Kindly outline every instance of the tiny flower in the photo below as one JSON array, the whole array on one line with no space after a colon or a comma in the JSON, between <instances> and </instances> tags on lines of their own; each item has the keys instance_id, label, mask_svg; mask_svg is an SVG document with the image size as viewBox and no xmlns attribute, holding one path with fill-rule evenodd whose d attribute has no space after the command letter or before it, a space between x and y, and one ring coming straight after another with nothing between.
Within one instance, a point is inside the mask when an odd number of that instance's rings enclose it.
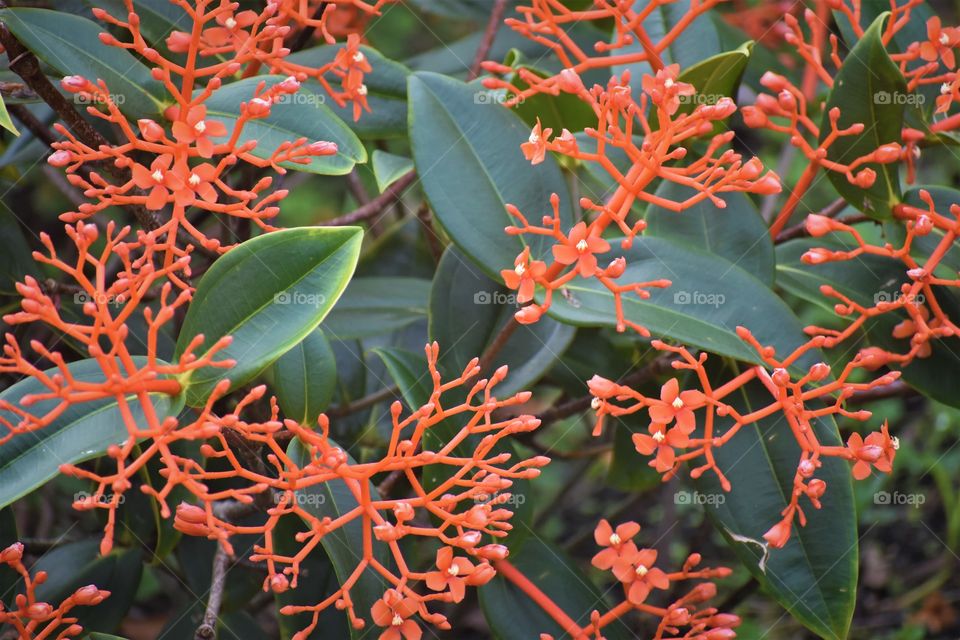
<instances>
[{"instance_id":1,"label":"tiny flower","mask_svg":"<svg viewBox=\"0 0 960 640\"><path fill-rule=\"evenodd\" d=\"M552 132L551 128L542 129L539 117L529 137L528 142L521 144L521 149L526 159L534 165L538 164L544 161L547 149L547 142Z\"/></svg>"},{"instance_id":2,"label":"tiny flower","mask_svg":"<svg viewBox=\"0 0 960 640\"><path fill-rule=\"evenodd\" d=\"M628 601L635 605L643 604L652 589L667 589L670 583L669 579L663 571L653 566L659 553L651 549L642 549L634 556L634 561L629 570L622 574L617 576L626 587Z\"/></svg>"},{"instance_id":3,"label":"tiny flower","mask_svg":"<svg viewBox=\"0 0 960 640\"><path fill-rule=\"evenodd\" d=\"M418 605L416 599L409 597L403 597L400 592L394 589L388 589L380 600L374 603L371 609L371 615L375 624L386 629L379 635L379 640L420 640L422 631L415 621L409 619L418 611Z\"/></svg>"},{"instance_id":4,"label":"tiny flower","mask_svg":"<svg viewBox=\"0 0 960 640\"><path fill-rule=\"evenodd\" d=\"M651 435L639 433L633 434L632 439L636 450L643 455L649 455L656 453L655 460L650 463L657 471L662 473L672 469L676 461L675 448L685 448L689 442L688 435L679 426L669 429L664 424L656 423L651 423L648 428Z\"/></svg>"},{"instance_id":5,"label":"tiny flower","mask_svg":"<svg viewBox=\"0 0 960 640\"><path fill-rule=\"evenodd\" d=\"M553 254L556 261L565 265L571 265L576 264L581 276L586 277L591 277L597 272L597 262L596 253L603 253L611 250L608 242L598 236L588 236L587 226L585 222L580 222L571 229L565 242L553 246Z\"/></svg>"},{"instance_id":6,"label":"tiny flower","mask_svg":"<svg viewBox=\"0 0 960 640\"><path fill-rule=\"evenodd\" d=\"M668 425L675 420L677 425L684 434L689 435L695 428L695 421L694 410L702 407L705 403L705 398L702 392L695 390L679 392L679 384L676 378L673 378L662 386L659 401L654 401L649 408L650 417L654 422Z\"/></svg>"},{"instance_id":7,"label":"tiny flower","mask_svg":"<svg viewBox=\"0 0 960 640\"><path fill-rule=\"evenodd\" d=\"M170 199L171 192L182 191L185 187L185 183L180 173L170 169L174 158L168 154L163 154L154 159L149 168L137 163L132 164L133 183L141 189L148 192L148 197L146 203L146 208L152 210L162 209Z\"/></svg>"},{"instance_id":8,"label":"tiny flower","mask_svg":"<svg viewBox=\"0 0 960 640\"><path fill-rule=\"evenodd\" d=\"M960 30L953 28L945 28L941 26L941 19L937 16L933 16L927 22L927 30L928 40L920 44L919 52L922 59L931 62L941 58L946 66L952 69L956 66L956 62L953 50L960 42Z\"/></svg>"},{"instance_id":9,"label":"tiny flower","mask_svg":"<svg viewBox=\"0 0 960 640\"><path fill-rule=\"evenodd\" d=\"M693 85L677 81L679 73L679 64L673 64L657 71L655 76L645 75L641 83L643 91L649 95L652 102L662 108L668 115L672 115L679 109L681 98L693 95L695 91Z\"/></svg>"},{"instance_id":10,"label":"tiny flower","mask_svg":"<svg viewBox=\"0 0 960 640\"><path fill-rule=\"evenodd\" d=\"M858 433L854 433L848 438L847 447L856 461L853 466L852 472L855 479L862 480L870 475L872 467L883 473L889 473L892 469L892 465L898 443L888 435L887 424L884 424L881 431L868 434L865 440Z\"/></svg>"},{"instance_id":11,"label":"tiny flower","mask_svg":"<svg viewBox=\"0 0 960 640\"><path fill-rule=\"evenodd\" d=\"M474 569L473 564L465 558L454 558L453 553L453 547L445 546L438 550L436 557L437 571L429 572L426 577L427 587L434 591L442 591L449 590L454 602L459 602L463 600L466 590L466 579Z\"/></svg>"},{"instance_id":12,"label":"tiny flower","mask_svg":"<svg viewBox=\"0 0 960 640\"><path fill-rule=\"evenodd\" d=\"M200 156L206 158L213 157L214 144L210 137L221 137L227 134L226 126L222 122L206 120L206 107L202 105L195 105L188 110L186 117L173 123L172 132L178 142L188 144L194 143Z\"/></svg>"},{"instance_id":13,"label":"tiny flower","mask_svg":"<svg viewBox=\"0 0 960 640\"><path fill-rule=\"evenodd\" d=\"M532 300L537 280L543 276L546 270L546 266L543 262L530 259L530 250L527 246L516 259L514 269L501 270L501 275L507 287L513 290L517 290L517 302L522 304Z\"/></svg>"},{"instance_id":14,"label":"tiny flower","mask_svg":"<svg viewBox=\"0 0 960 640\"><path fill-rule=\"evenodd\" d=\"M606 519L602 519L595 529L594 536L596 543L604 548L593 557L592 564L597 568L603 570L614 569L615 573L626 571L627 565L631 565L637 552L637 548L631 539L640 531L640 526L635 522L622 523L614 530Z\"/></svg>"}]
</instances>

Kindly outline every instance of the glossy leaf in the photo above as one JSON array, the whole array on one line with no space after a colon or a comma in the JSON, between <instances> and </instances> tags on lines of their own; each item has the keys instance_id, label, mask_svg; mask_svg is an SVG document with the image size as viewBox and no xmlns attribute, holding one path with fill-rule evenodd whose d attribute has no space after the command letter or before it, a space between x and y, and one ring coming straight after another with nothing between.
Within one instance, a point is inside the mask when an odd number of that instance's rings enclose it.
<instances>
[{"instance_id":1,"label":"glossy leaf","mask_svg":"<svg viewBox=\"0 0 960 640\"><path fill-rule=\"evenodd\" d=\"M270 375L272 382L271 390L275 393L284 417L295 420L304 425L311 426L315 425L318 417L329 405L336 387L337 377L336 364L332 348L321 329L316 329L299 343L284 354L271 366Z\"/></svg>"},{"instance_id":2,"label":"glossy leaf","mask_svg":"<svg viewBox=\"0 0 960 640\"><path fill-rule=\"evenodd\" d=\"M237 144L255 140L258 144L250 153L260 158L269 158L282 143L304 138L309 143L316 141L335 142L339 148L335 155L313 157L308 164L285 162L279 164L288 169L326 175L343 175L349 173L355 164L367 162L366 150L352 130L324 104L325 98L311 93L302 88L299 93L285 96L281 102L272 105L268 118L247 120ZM239 118L240 103L251 101L260 82L266 82L268 87L285 80L279 76L256 76L225 85L211 95L205 103L209 117L223 122L230 130Z\"/></svg>"},{"instance_id":3,"label":"glossy leaf","mask_svg":"<svg viewBox=\"0 0 960 640\"><path fill-rule=\"evenodd\" d=\"M722 97L735 97L755 44L750 40L733 50L717 54L682 70L679 80L693 85L696 89L696 95L686 97L687 101L679 107L678 113L690 113L700 104L714 104Z\"/></svg>"},{"instance_id":4,"label":"glossy leaf","mask_svg":"<svg viewBox=\"0 0 960 640\"><path fill-rule=\"evenodd\" d=\"M571 223L572 216L567 188L556 161L549 155L543 163L532 167L519 148L529 137L529 127L502 105L478 102L477 96L485 91L478 85L468 85L450 78L431 73L417 72L409 79L411 145L419 176L437 219L457 246L495 278L501 268L509 267L524 247L521 237L505 235L504 228L514 222L505 211L505 204L514 204L534 221L549 210L550 193L560 194L561 214L565 227ZM535 239L531 251L536 257L545 254L551 243Z\"/></svg>"},{"instance_id":5,"label":"glossy leaf","mask_svg":"<svg viewBox=\"0 0 960 640\"><path fill-rule=\"evenodd\" d=\"M559 550L533 535L524 547L522 553L510 557L510 562L565 612L573 621L582 626L589 625L591 613L596 610L606 613L605 592L596 586ZM556 638L571 637L526 594L501 575L497 575L492 581L478 589L481 607L494 635L502 640L529 640L547 633ZM609 640L617 640L636 637L625 621L616 621L603 628L603 636Z\"/></svg>"},{"instance_id":6,"label":"glossy leaf","mask_svg":"<svg viewBox=\"0 0 960 640\"><path fill-rule=\"evenodd\" d=\"M340 585L350 576L360 562L362 551L362 520L358 518L343 526L323 536L321 543L332 564ZM305 509L318 518L328 517L335 519L357 507L358 502L342 480L334 480L297 491L298 498ZM370 611L373 604L391 585L369 567L360 577L350 591L357 615L365 619L367 628L371 628ZM296 439L289 444L287 455L301 467L310 463L308 450ZM386 546L375 542L373 546L377 559L387 567L392 564ZM357 639L366 637L366 631L354 629L351 625L350 636ZM369 489L372 500L380 499L376 487L370 482Z\"/></svg>"},{"instance_id":7,"label":"glossy leaf","mask_svg":"<svg viewBox=\"0 0 960 640\"><path fill-rule=\"evenodd\" d=\"M103 557L99 556L97 539L64 544L43 555L30 569L31 573L48 571L48 580L36 588L38 600L54 603L59 603L74 593L77 589L90 584L111 592L111 596L95 607L78 607L70 611L72 616L76 616L86 631L114 632L132 605L142 575L143 565L143 552L138 548L116 551Z\"/></svg>"},{"instance_id":8,"label":"glossy leaf","mask_svg":"<svg viewBox=\"0 0 960 640\"><path fill-rule=\"evenodd\" d=\"M16 136L20 135L9 114L3 99L4 98L0 97L0 127L12 133Z\"/></svg>"},{"instance_id":9,"label":"glossy leaf","mask_svg":"<svg viewBox=\"0 0 960 640\"><path fill-rule=\"evenodd\" d=\"M2 210L0 214L0 234L3 238L4 244L4 251L0 253L0 293L5 294L16 295L15 283L23 280L24 275L36 275L38 271L37 266L31 256L31 251L21 228L13 214L8 210Z\"/></svg>"},{"instance_id":10,"label":"glossy leaf","mask_svg":"<svg viewBox=\"0 0 960 640\"><path fill-rule=\"evenodd\" d=\"M61 11L33 8L8 8L0 10L0 18L22 44L62 75L80 75L92 82L104 81L118 108L132 117L156 117L171 100L160 82L152 78L149 68L125 49L105 45L98 38L104 28L91 20Z\"/></svg>"},{"instance_id":11,"label":"glossy leaf","mask_svg":"<svg viewBox=\"0 0 960 640\"><path fill-rule=\"evenodd\" d=\"M821 126L821 141L830 131L828 112L839 107L841 115L837 125L842 129L861 122L865 128L861 135L849 135L838 138L829 148L827 159L847 164L887 143L900 142L904 113L904 100L907 95L906 83L896 64L891 60L881 39L883 26L890 13L884 13L877 18L845 58L826 103ZM901 194L897 163L886 164L868 163L855 168L855 173L867 167L876 171L876 181L869 189L863 189L850 183L845 175L831 170L826 173L841 196L854 206L875 218L884 219L892 217L891 207L899 201Z\"/></svg>"},{"instance_id":12,"label":"glossy leaf","mask_svg":"<svg viewBox=\"0 0 960 640\"><path fill-rule=\"evenodd\" d=\"M187 385L187 403L191 406L202 405L220 379L230 378L232 389L242 385L311 333L320 323L341 295L355 268L362 238L362 231L357 227L289 228L259 236L240 245L216 260L200 281L179 335L176 352L178 359L195 336L202 334L205 340L196 353L201 354L223 336L232 336L232 343L218 354L218 360L235 359L238 363L231 369L208 367L192 372L184 381Z\"/></svg>"},{"instance_id":13,"label":"glossy leaf","mask_svg":"<svg viewBox=\"0 0 960 640\"><path fill-rule=\"evenodd\" d=\"M303 89L325 100L326 105L344 122L362 138L373 139L403 136L407 128L407 80L410 70L402 64L387 58L377 50L367 46L361 46L360 50L366 57L371 67L371 72L364 75L364 83L367 88L367 100L370 110L362 112L358 120L354 118L352 105L340 106L327 96L326 90L314 81L306 82ZM290 63L302 65L311 68L317 68L329 63L343 47L338 45L311 48L292 54L285 59ZM339 84L339 79L331 76L330 80L336 88Z\"/></svg>"},{"instance_id":14,"label":"glossy leaf","mask_svg":"<svg viewBox=\"0 0 960 640\"><path fill-rule=\"evenodd\" d=\"M662 238L639 237L629 251L622 251L615 239L611 243L615 250L599 259L601 265L622 254L626 257L627 269L618 282L641 282L665 278L672 281L672 286L665 289L650 289L650 299L642 300L637 295L624 294L623 304L626 317L648 328L653 335L670 338L686 345L701 348L709 352L751 362L758 361L758 355L735 335L736 326L742 325L750 329L762 344L775 346L783 355L805 342L801 324L786 304L751 274L722 258L688 248ZM614 326L615 320L613 296L597 281L577 278L567 286L565 295L556 295L549 314L562 321L583 326Z\"/></svg>"},{"instance_id":15,"label":"glossy leaf","mask_svg":"<svg viewBox=\"0 0 960 640\"><path fill-rule=\"evenodd\" d=\"M405 277L358 277L351 280L341 299L322 325L332 337L342 340L382 335L402 328L426 317L430 283L425 279Z\"/></svg>"},{"instance_id":16,"label":"glossy leaf","mask_svg":"<svg viewBox=\"0 0 960 640\"><path fill-rule=\"evenodd\" d=\"M5 506L36 489L58 474L60 465L77 463L103 454L110 445L122 442L128 437L128 431L115 399L107 399L93 402L78 403L69 407L47 427L36 432L17 435L0 447L0 507ZM18 406L23 396L46 392L47 388L31 376L10 387L0 395L0 399ZM72 376L78 381L101 382L105 379L102 370L96 360L88 359L68 365ZM150 397L158 419L177 414L183 405L182 395L175 398L160 394L155 394ZM37 415L42 415L58 406L58 400L42 400L31 405L28 410ZM130 413L142 428L146 425L143 406L131 396L129 406ZM20 420L12 411L0 409L0 417L15 424ZM10 432L6 426L0 425L0 435ZM146 359L135 358L142 363ZM56 369L48 370L51 375Z\"/></svg>"},{"instance_id":17,"label":"glossy leaf","mask_svg":"<svg viewBox=\"0 0 960 640\"><path fill-rule=\"evenodd\" d=\"M772 285L774 278L775 262L773 244L767 227L752 201L741 192L719 194L727 205L724 209L716 207L707 199L679 213L652 205L648 209L645 216L647 227L646 235L663 238L696 250L704 251L721 257L751 274L768 286ZM657 196L674 201L681 201L692 196L694 191L674 183L664 181L656 192Z\"/></svg>"},{"instance_id":18,"label":"glossy leaf","mask_svg":"<svg viewBox=\"0 0 960 640\"><path fill-rule=\"evenodd\" d=\"M820 510L815 509L802 497L801 506L808 519L806 527L795 524L790 541L782 549L768 548L761 536L781 518L780 513L788 503L801 453L785 417L779 413L744 428L724 446L713 451L717 464L732 484L732 491L724 492L712 472L708 471L695 482L709 515L744 564L770 594L801 623L823 638L840 640L847 637L855 604L858 569L858 539L856 515L849 463L837 458L822 458L823 465L814 476L827 482L827 491ZM772 400L768 391L759 383L750 383L727 400L741 413L748 413L769 404ZM814 422L814 430L821 444L835 447L842 444L834 421L830 417ZM723 434L731 424L730 419L719 417L716 434ZM732 377L738 372L728 370L722 379Z\"/></svg>"},{"instance_id":19,"label":"glossy leaf","mask_svg":"<svg viewBox=\"0 0 960 640\"><path fill-rule=\"evenodd\" d=\"M378 188L381 193L401 177L414 169L413 161L409 158L378 150L375 150L372 155L372 167Z\"/></svg>"},{"instance_id":20,"label":"glossy leaf","mask_svg":"<svg viewBox=\"0 0 960 640\"><path fill-rule=\"evenodd\" d=\"M503 326L510 321L517 309L515 293L484 275L476 265L454 247L449 247L440 261L431 292L429 336L441 345L440 362L453 375L459 374L471 359L484 353ZM531 387L561 356L573 337L574 328L548 317L533 325L523 325L518 328L499 352L495 365L508 365L510 369L507 379L496 387L498 396L506 396Z\"/></svg>"},{"instance_id":21,"label":"glossy leaf","mask_svg":"<svg viewBox=\"0 0 960 640\"><path fill-rule=\"evenodd\" d=\"M146 39L155 47L164 44L164 41L174 30L188 32L192 23L190 17L180 6L167 0L136 0L136 8L140 21L140 29ZM103 8L115 17L125 20L128 13L124 0L85 0L90 6Z\"/></svg>"}]
</instances>

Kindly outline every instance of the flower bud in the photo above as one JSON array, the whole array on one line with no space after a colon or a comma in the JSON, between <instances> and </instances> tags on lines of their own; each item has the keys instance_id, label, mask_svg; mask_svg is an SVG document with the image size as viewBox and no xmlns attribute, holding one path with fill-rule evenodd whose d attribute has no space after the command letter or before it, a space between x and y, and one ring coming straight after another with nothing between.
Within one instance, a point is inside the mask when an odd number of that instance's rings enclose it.
<instances>
[{"instance_id":1,"label":"flower bud","mask_svg":"<svg viewBox=\"0 0 960 640\"><path fill-rule=\"evenodd\" d=\"M809 234L814 237L820 237L829 233L833 230L834 221L830 218L819 214L809 214L804 223L804 227Z\"/></svg>"},{"instance_id":2,"label":"flower bud","mask_svg":"<svg viewBox=\"0 0 960 640\"><path fill-rule=\"evenodd\" d=\"M509 555L509 551L506 546L499 544L488 544L478 549L477 552L478 556L484 559L496 561L505 559Z\"/></svg>"},{"instance_id":3,"label":"flower bud","mask_svg":"<svg viewBox=\"0 0 960 640\"><path fill-rule=\"evenodd\" d=\"M913 227L914 233L921 236L924 236L930 233L933 229L933 221L928 215L922 214L915 220Z\"/></svg>"},{"instance_id":4,"label":"flower bud","mask_svg":"<svg viewBox=\"0 0 960 640\"><path fill-rule=\"evenodd\" d=\"M830 366L821 362L813 365L808 372L811 381L817 382L822 380L828 376L831 370Z\"/></svg>"},{"instance_id":5,"label":"flower bud","mask_svg":"<svg viewBox=\"0 0 960 640\"><path fill-rule=\"evenodd\" d=\"M73 159L71 152L64 150L59 150L48 156L47 162L52 166L60 168L69 164Z\"/></svg>"},{"instance_id":6,"label":"flower bud","mask_svg":"<svg viewBox=\"0 0 960 640\"><path fill-rule=\"evenodd\" d=\"M806 493L812 499L819 499L825 493L826 487L825 481L818 479L809 480Z\"/></svg>"},{"instance_id":7,"label":"flower bud","mask_svg":"<svg viewBox=\"0 0 960 640\"><path fill-rule=\"evenodd\" d=\"M522 308L515 313L515 319L521 324L532 324L537 322L541 318L543 311L538 305L529 305Z\"/></svg>"},{"instance_id":8,"label":"flower bud","mask_svg":"<svg viewBox=\"0 0 960 640\"><path fill-rule=\"evenodd\" d=\"M899 161L901 154L901 146L896 143L891 143L880 146L874 153L874 158L876 162L884 164Z\"/></svg>"}]
</instances>

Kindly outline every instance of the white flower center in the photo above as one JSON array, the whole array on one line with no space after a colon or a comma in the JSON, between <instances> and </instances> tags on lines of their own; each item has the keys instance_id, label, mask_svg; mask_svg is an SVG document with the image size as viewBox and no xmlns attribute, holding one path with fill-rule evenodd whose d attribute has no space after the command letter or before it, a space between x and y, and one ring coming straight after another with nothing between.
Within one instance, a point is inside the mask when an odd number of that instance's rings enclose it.
<instances>
[{"instance_id":1,"label":"white flower center","mask_svg":"<svg viewBox=\"0 0 960 640\"><path fill-rule=\"evenodd\" d=\"M898 450L900 445L900 442L898 437L892 437L891 439L891 443L894 450Z\"/></svg>"},{"instance_id":2,"label":"white flower center","mask_svg":"<svg viewBox=\"0 0 960 640\"><path fill-rule=\"evenodd\" d=\"M357 63L360 63L364 61L365 57L363 53L359 51L357 51L352 57L353 61Z\"/></svg>"},{"instance_id":3,"label":"white flower center","mask_svg":"<svg viewBox=\"0 0 960 640\"><path fill-rule=\"evenodd\" d=\"M403 618L398 614L395 613L393 618L391 622L392 626L402 626L404 622Z\"/></svg>"},{"instance_id":4,"label":"white flower center","mask_svg":"<svg viewBox=\"0 0 960 640\"><path fill-rule=\"evenodd\" d=\"M201 178L195 173L191 173L190 177L188 181L190 185L194 187L198 186L201 182Z\"/></svg>"},{"instance_id":5,"label":"white flower center","mask_svg":"<svg viewBox=\"0 0 960 640\"><path fill-rule=\"evenodd\" d=\"M526 268L523 263L518 263L515 267L515 272L518 276L522 276L525 272Z\"/></svg>"},{"instance_id":6,"label":"white flower center","mask_svg":"<svg viewBox=\"0 0 960 640\"><path fill-rule=\"evenodd\" d=\"M942 33L940 37L939 38L939 42L943 45L948 45L950 41L949 37L946 33Z\"/></svg>"},{"instance_id":7,"label":"white flower center","mask_svg":"<svg viewBox=\"0 0 960 640\"><path fill-rule=\"evenodd\" d=\"M658 443L662 443L665 439L665 434L661 431L659 430L654 433L652 437Z\"/></svg>"},{"instance_id":8,"label":"white flower center","mask_svg":"<svg viewBox=\"0 0 960 640\"><path fill-rule=\"evenodd\" d=\"M152 175L153 180L158 183L162 183L164 179L164 174L160 169L156 169Z\"/></svg>"},{"instance_id":9,"label":"white flower center","mask_svg":"<svg viewBox=\"0 0 960 640\"><path fill-rule=\"evenodd\" d=\"M667 78L664 82L664 87L668 89L672 88L675 84L672 78Z\"/></svg>"},{"instance_id":10,"label":"white flower center","mask_svg":"<svg viewBox=\"0 0 960 640\"><path fill-rule=\"evenodd\" d=\"M609 545L614 546L620 545L622 541L620 537L617 533L612 533L609 539Z\"/></svg>"},{"instance_id":11,"label":"white flower center","mask_svg":"<svg viewBox=\"0 0 960 640\"><path fill-rule=\"evenodd\" d=\"M229 29L234 29L237 25L236 21L232 16L225 21L225 26Z\"/></svg>"},{"instance_id":12,"label":"white flower center","mask_svg":"<svg viewBox=\"0 0 960 640\"><path fill-rule=\"evenodd\" d=\"M368 89L366 85L365 84L361 84L357 90L358 95L362 96L366 96L368 93Z\"/></svg>"},{"instance_id":13,"label":"white flower center","mask_svg":"<svg viewBox=\"0 0 960 640\"><path fill-rule=\"evenodd\" d=\"M460 569L459 571L459 566L455 563L448 568L447 572L450 576L454 576L455 577L459 575Z\"/></svg>"},{"instance_id":14,"label":"white flower center","mask_svg":"<svg viewBox=\"0 0 960 640\"><path fill-rule=\"evenodd\" d=\"M588 244L585 239L581 239L576 245L577 252L584 253L588 248Z\"/></svg>"},{"instance_id":15,"label":"white flower center","mask_svg":"<svg viewBox=\"0 0 960 640\"><path fill-rule=\"evenodd\" d=\"M200 120L194 125L194 129L196 133L200 134L204 133L206 129L206 125L204 121Z\"/></svg>"},{"instance_id":16,"label":"white flower center","mask_svg":"<svg viewBox=\"0 0 960 640\"><path fill-rule=\"evenodd\" d=\"M528 139L528 142L532 144L536 144L540 141L540 137L536 130L532 130L530 135Z\"/></svg>"},{"instance_id":17,"label":"white flower center","mask_svg":"<svg viewBox=\"0 0 960 640\"><path fill-rule=\"evenodd\" d=\"M594 397L591 402L591 406L594 411L599 410L599 409L601 405L601 399L598 397Z\"/></svg>"},{"instance_id":18,"label":"white flower center","mask_svg":"<svg viewBox=\"0 0 960 640\"><path fill-rule=\"evenodd\" d=\"M637 566L636 570L635 571L636 575L642 578L643 577L648 573L648 568L644 565L640 564L642 565Z\"/></svg>"},{"instance_id":19,"label":"white flower center","mask_svg":"<svg viewBox=\"0 0 960 640\"><path fill-rule=\"evenodd\" d=\"M941 85L940 89L940 93L945 95L951 93L951 87L950 83L946 82L945 82Z\"/></svg>"},{"instance_id":20,"label":"white flower center","mask_svg":"<svg viewBox=\"0 0 960 640\"><path fill-rule=\"evenodd\" d=\"M678 410L684 407L684 404L681 398L678 395L671 404L674 409Z\"/></svg>"}]
</instances>

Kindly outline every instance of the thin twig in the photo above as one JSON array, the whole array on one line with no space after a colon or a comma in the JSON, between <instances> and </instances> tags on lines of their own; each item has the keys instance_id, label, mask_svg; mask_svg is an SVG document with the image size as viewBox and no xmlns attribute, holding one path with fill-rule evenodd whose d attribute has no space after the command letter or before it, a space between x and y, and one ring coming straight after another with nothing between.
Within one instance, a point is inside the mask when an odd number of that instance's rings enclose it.
<instances>
[{"instance_id":1,"label":"thin twig","mask_svg":"<svg viewBox=\"0 0 960 640\"><path fill-rule=\"evenodd\" d=\"M477 78L480 73L482 64L486 59L491 49L504 14L506 6L506 0L495 0L491 10L490 16L467 77L468 81Z\"/></svg>"},{"instance_id":2,"label":"thin twig","mask_svg":"<svg viewBox=\"0 0 960 640\"><path fill-rule=\"evenodd\" d=\"M216 637L217 622L223 598L229 561L229 557L224 550L222 545L218 544L216 550L213 563L211 586L205 612L202 623L197 629L195 635L195 640L209 640Z\"/></svg>"},{"instance_id":3,"label":"thin twig","mask_svg":"<svg viewBox=\"0 0 960 640\"><path fill-rule=\"evenodd\" d=\"M387 207L400 197L404 190L412 184L416 178L416 171L411 171L399 178L381 194L366 204L359 207L351 212L330 220L322 222L318 226L339 226L355 224L378 215Z\"/></svg>"}]
</instances>

